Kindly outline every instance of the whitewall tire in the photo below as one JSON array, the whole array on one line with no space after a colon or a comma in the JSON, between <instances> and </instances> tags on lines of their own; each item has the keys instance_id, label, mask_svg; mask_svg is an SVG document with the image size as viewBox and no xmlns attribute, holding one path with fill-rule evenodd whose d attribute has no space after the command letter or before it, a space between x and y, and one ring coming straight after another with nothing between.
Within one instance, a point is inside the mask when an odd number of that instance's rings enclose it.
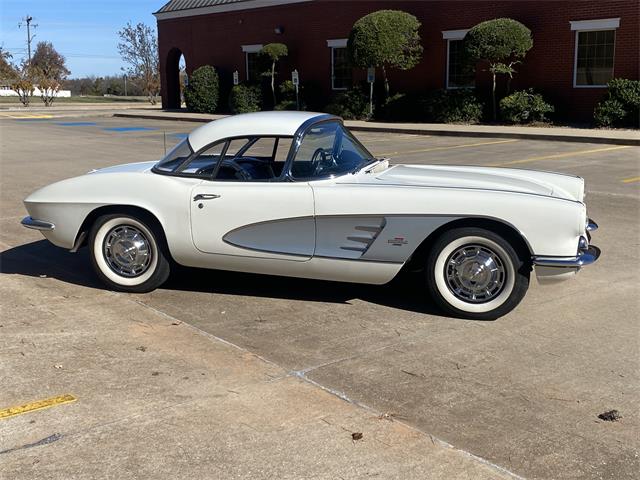
<instances>
[{"instance_id":1,"label":"whitewall tire","mask_svg":"<svg viewBox=\"0 0 640 480\"><path fill-rule=\"evenodd\" d=\"M428 255L426 270L428 289L433 299L443 310L455 316L481 320L494 319L504 315L514 309L523 298L528 288L529 280L529 268L507 241L496 233L480 228L469 227L454 229L446 232L435 242Z\"/></svg>"},{"instance_id":2,"label":"whitewall tire","mask_svg":"<svg viewBox=\"0 0 640 480\"><path fill-rule=\"evenodd\" d=\"M92 263L99 278L110 288L114 290L136 293L142 293L152 291L166 281L169 275L169 263L164 252L164 238L158 228L154 228L153 221L124 214L113 214L99 217L94 224L90 233L89 244Z\"/></svg>"}]
</instances>

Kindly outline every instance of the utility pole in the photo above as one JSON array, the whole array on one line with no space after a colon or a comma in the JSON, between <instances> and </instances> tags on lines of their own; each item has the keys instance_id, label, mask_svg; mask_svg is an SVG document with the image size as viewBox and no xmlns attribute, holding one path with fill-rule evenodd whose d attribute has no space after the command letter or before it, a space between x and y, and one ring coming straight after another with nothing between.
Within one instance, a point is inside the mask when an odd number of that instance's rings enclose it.
<instances>
[{"instance_id":1,"label":"utility pole","mask_svg":"<svg viewBox=\"0 0 640 480\"><path fill-rule=\"evenodd\" d=\"M27 33L27 38L28 60L28 65L30 65L31 59L31 44L33 39L36 35L31 35L31 28L36 28L38 27L37 23L32 25L33 17L26 15L18 25L20 29L21 28L26 25Z\"/></svg>"}]
</instances>

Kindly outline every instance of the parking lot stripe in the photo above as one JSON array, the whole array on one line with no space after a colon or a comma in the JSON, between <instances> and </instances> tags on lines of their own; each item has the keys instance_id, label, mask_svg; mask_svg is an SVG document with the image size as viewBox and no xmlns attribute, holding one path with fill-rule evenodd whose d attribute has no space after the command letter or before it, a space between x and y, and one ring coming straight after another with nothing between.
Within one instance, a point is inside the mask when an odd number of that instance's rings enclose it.
<instances>
[{"instance_id":1,"label":"parking lot stripe","mask_svg":"<svg viewBox=\"0 0 640 480\"><path fill-rule=\"evenodd\" d=\"M631 146L611 146L613 147L608 147L593 149L569 152L557 154L541 156L499 163L492 163L487 166L503 166L527 163L536 161L556 159L589 154L622 149L631 148Z\"/></svg>"},{"instance_id":2,"label":"parking lot stripe","mask_svg":"<svg viewBox=\"0 0 640 480\"><path fill-rule=\"evenodd\" d=\"M25 404L0 410L0 420L30 412L68 403L74 402L78 399L69 393L61 396L54 397Z\"/></svg>"},{"instance_id":3,"label":"parking lot stripe","mask_svg":"<svg viewBox=\"0 0 640 480\"><path fill-rule=\"evenodd\" d=\"M636 177L627 178L622 180L622 183L629 183L640 182L640 176Z\"/></svg>"},{"instance_id":4,"label":"parking lot stripe","mask_svg":"<svg viewBox=\"0 0 640 480\"><path fill-rule=\"evenodd\" d=\"M504 140L466 144L456 145L450 146L432 147L418 150L400 151L391 152L379 154L378 155L382 156L398 154L406 154L428 152L433 151L463 148L498 144L518 142L520 140L514 139L510 139L508 140Z\"/></svg>"}]
</instances>

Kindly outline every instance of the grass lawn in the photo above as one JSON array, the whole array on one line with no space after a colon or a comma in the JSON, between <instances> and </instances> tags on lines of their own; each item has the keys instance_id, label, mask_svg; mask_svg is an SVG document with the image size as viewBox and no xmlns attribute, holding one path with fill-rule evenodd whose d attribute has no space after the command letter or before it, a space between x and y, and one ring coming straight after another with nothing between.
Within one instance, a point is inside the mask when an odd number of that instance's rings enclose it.
<instances>
[{"instance_id":1,"label":"grass lawn","mask_svg":"<svg viewBox=\"0 0 640 480\"><path fill-rule=\"evenodd\" d=\"M139 96L116 97L90 96L74 96L66 98L57 98L54 102L54 107L56 104L77 103L89 104L98 103L113 103L124 102L128 103L132 102L141 103L148 103L147 97ZM5 97L0 97L0 104L21 104L17 96ZM36 96L32 96L30 106L44 106L44 104L40 98Z\"/></svg>"}]
</instances>

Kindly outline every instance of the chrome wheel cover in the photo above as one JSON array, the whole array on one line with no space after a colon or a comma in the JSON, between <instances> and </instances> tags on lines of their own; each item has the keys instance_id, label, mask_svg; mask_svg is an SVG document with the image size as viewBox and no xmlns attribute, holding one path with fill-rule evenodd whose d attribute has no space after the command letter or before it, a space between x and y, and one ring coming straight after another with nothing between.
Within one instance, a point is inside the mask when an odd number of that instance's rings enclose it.
<instances>
[{"instance_id":1,"label":"chrome wheel cover","mask_svg":"<svg viewBox=\"0 0 640 480\"><path fill-rule=\"evenodd\" d=\"M450 291L460 300L471 303L486 303L497 297L503 291L507 278L504 262L497 253L485 246L477 244L463 245L453 252L446 261L444 272L445 280Z\"/></svg>"},{"instance_id":2,"label":"chrome wheel cover","mask_svg":"<svg viewBox=\"0 0 640 480\"><path fill-rule=\"evenodd\" d=\"M118 225L110 230L105 237L103 244L103 255L105 260L112 271L121 276L131 278L139 276L146 272L151 264L153 252L152 245L142 231L137 228L130 225Z\"/></svg>"}]
</instances>

